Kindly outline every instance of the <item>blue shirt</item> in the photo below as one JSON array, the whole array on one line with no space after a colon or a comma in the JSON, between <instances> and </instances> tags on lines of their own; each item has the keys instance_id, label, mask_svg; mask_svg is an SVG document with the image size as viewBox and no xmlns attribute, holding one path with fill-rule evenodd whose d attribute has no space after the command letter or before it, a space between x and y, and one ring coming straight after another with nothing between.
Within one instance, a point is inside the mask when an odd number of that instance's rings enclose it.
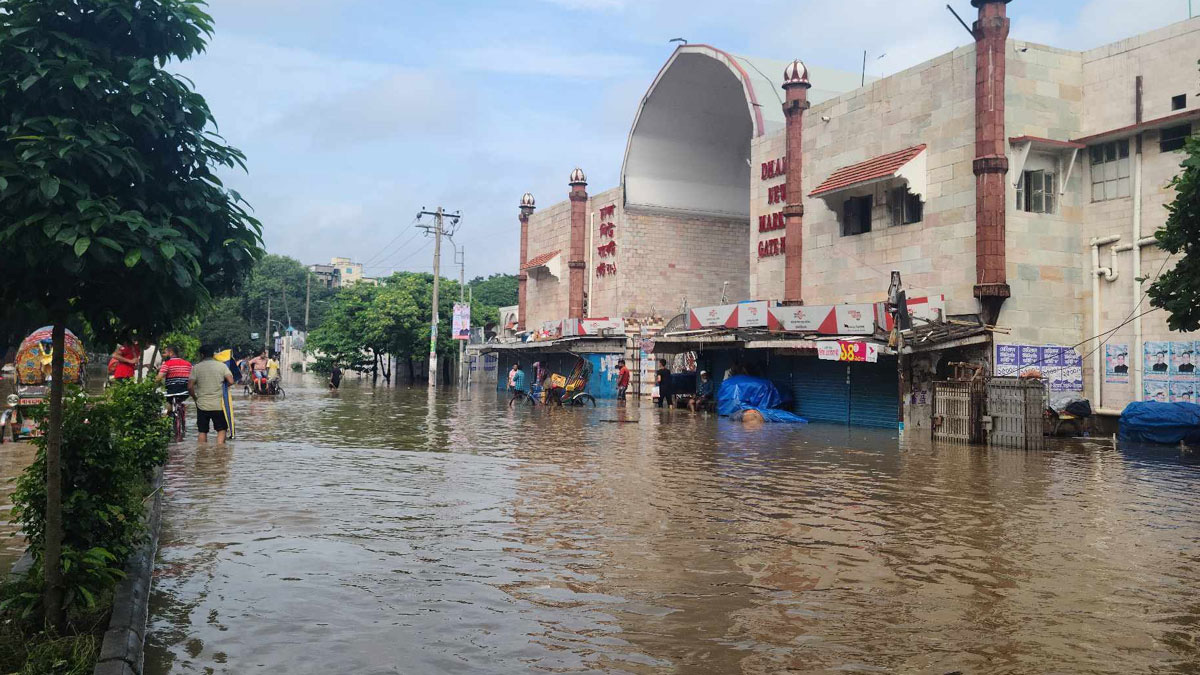
<instances>
[{"instance_id":1,"label":"blue shirt","mask_svg":"<svg viewBox=\"0 0 1200 675\"><path fill-rule=\"evenodd\" d=\"M518 370L513 377L514 390L525 390L526 376L523 370Z\"/></svg>"},{"instance_id":2,"label":"blue shirt","mask_svg":"<svg viewBox=\"0 0 1200 675\"><path fill-rule=\"evenodd\" d=\"M706 381L702 380L698 386L698 394L702 396L712 396L713 392L713 383L711 379Z\"/></svg>"}]
</instances>

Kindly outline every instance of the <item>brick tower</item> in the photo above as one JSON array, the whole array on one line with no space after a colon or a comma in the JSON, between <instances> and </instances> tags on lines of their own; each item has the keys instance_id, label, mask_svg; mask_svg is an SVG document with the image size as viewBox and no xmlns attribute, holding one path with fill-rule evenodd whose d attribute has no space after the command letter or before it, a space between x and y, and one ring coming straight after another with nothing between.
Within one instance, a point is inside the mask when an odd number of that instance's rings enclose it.
<instances>
[{"instance_id":1,"label":"brick tower","mask_svg":"<svg viewBox=\"0 0 1200 675\"><path fill-rule=\"evenodd\" d=\"M535 208L535 201L533 195L527 192L522 196L519 207L520 235L520 262L517 275L519 291L518 330L526 330L527 280L528 276L523 268L528 259L528 238L529 220Z\"/></svg>"},{"instance_id":2,"label":"brick tower","mask_svg":"<svg viewBox=\"0 0 1200 675\"><path fill-rule=\"evenodd\" d=\"M1005 229L1006 225L1006 192L1005 179L1008 169L1008 162L1005 152L1005 87L1006 40L1010 25L1006 13L1007 0L972 0L971 4L979 10L973 28L976 44L976 78L975 101L976 145L973 169L976 179L976 256L977 280L973 293L979 301L981 314L987 324L996 324L1004 301L1011 295L1006 279Z\"/></svg>"},{"instance_id":3,"label":"brick tower","mask_svg":"<svg viewBox=\"0 0 1200 675\"><path fill-rule=\"evenodd\" d=\"M570 247L567 261L569 270L569 309L568 318L580 319L585 317L585 270L586 264L585 239L588 195L586 189L586 176L579 167L572 171L569 181L570 189L569 196L570 202Z\"/></svg>"},{"instance_id":4,"label":"brick tower","mask_svg":"<svg viewBox=\"0 0 1200 675\"><path fill-rule=\"evenodd\" d=\"M783 84L787 99L783 107L786 118L786 149L787 171L786 180L787 202L783 210L785 221L785 277L784 300L791 304L802 304L803 205L802 167L803 163L802 147L803 115L808 108L807 93L811 86L806 66L800 60L794 60L785 70Z\"/></svg>"}]
</instances>

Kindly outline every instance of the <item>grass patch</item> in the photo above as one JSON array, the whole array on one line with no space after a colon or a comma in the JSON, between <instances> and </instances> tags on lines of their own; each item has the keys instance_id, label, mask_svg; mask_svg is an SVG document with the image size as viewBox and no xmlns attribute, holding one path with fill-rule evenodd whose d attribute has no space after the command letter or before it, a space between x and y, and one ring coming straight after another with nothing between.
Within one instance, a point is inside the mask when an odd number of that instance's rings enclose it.
<instances>
[{"instance_id":1,"label":"grass patch","mask_svg":"<svg viewBox=\"0 0 1200 675\"><path fill-rule=\"evenodd\" d=\"M83 608L69 613L66 634L60 636L47 631L37 622L21 617L18 612L10 610L0 613L0 673L16 675L86 675L92 672L98 658L103 637L111 611L111 593L106 593L103 598L97 598L96 608ZM41 588L28 580L22 579L0 584L0 602Z\"/></svg>"}]
</instances>

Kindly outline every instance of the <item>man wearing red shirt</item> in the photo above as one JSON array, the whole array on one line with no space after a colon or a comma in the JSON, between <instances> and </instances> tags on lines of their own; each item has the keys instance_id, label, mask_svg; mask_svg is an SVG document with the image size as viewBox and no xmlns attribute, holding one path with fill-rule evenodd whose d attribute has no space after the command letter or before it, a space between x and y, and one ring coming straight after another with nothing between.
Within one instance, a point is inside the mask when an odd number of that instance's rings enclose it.
<instances>
[{"instance_id":1,"label":"man wearing red shirt","mask_svg":"<svg viewBox=\"0 0 1200 675\"><path fill-rule=\"evenodd\" d=\"M137 357L139 356L140 348L136 343L120 345L110 357L116 362L112 374L114 379L119 380L132 378L135 373L135 369L138 364Z\"/></svg>"},{"instance_id":2,"label":"man wearing red shirt","mask_svg":"<svg viewBox=\"0 0 1200 675\"><path fill-rule=\"evenodd\" d=\"M179 356L176 348L172 346L167 346L163 348L164 360L160 368L157 379L161 382L165 381L167 397L188 396L188 383L192 369L191 363Z\"/></svg>"},{"instance_id":3,"label":"man wearing red shirt","mask_svg":"<svg viewBox=\"0 0 1200 675\"><path fill-rule=\"evenodd\" d=\"M631 376L624 359L620 359L618 363L619 370L617 386L618 390L617 397L618 401L626 401L626 395Z\"/></svg>"}]
</instances>

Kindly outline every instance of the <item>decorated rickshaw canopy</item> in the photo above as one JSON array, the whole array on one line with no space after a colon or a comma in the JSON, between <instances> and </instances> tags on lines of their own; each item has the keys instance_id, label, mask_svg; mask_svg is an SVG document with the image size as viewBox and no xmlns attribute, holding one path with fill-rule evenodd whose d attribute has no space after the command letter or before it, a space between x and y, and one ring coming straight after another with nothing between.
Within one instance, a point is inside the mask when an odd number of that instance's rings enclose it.
<instances>
[{"instance_id":1,"label":"decorated rickshaw canopy","mask_svg":"<svg viewBox=\"0 0 1200 675\"><path fill-rule=\"evenodd\" d=\"M52 326L45 326L35 331L23 340L18 350L15 364L18 383L22 385L42 385L50 380L52 353ZM70 383L81 383L87 358L83 344L70 330L66 330L63 375L63 381Z\"/></svg>"}]
</instances>

